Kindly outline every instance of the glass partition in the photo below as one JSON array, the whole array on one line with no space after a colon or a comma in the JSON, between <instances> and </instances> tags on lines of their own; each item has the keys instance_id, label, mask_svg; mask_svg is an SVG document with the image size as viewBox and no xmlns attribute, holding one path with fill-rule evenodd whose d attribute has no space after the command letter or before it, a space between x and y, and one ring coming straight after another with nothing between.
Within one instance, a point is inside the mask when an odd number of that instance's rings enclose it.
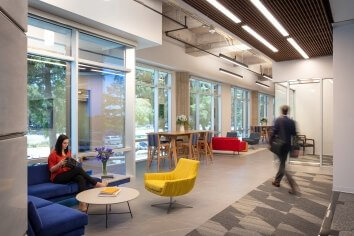
<instances>
[{"instance_id":1,"label":"glass partition","mask_svg":"<svg viewBox=\"0 0 354 236\"><path fill-rule=\"evenodd\" d=\"M275 96L276 112L280 115L280 106L287 104L290 106L290 118L294 119L297 125L298 141L293 143L293 147L299 149L299 157L290 157L290 163L295 164L318 165L333 165L333 151L332 147L333 143L333 79L323 79L315 78L313 79L308 79L285 82L286 83L275 83Z\"/></svg>"}]
</instances>

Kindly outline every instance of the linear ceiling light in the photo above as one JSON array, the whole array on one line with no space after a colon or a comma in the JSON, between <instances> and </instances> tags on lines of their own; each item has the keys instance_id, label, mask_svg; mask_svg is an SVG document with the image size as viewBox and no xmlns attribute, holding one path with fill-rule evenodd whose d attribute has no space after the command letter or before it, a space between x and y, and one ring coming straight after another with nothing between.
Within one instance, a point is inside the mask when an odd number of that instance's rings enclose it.
<instances>
[{"instance_id":1,"label":"linear ceiling light","mask_svg":"<svg viewBox=\"0 0 354 236\"><path fill-rule=\"evenodd\" d=\"M226 74L230 75L237 78L242 79L243 77L243 76L227 70L220 68L219 67L219 71Z\"/></svg>"},{"instance_id":2,"label":"linear ceiling light","mask_svg":"<svg viewBox=\"0 0 354 236\"><path fill-rule=\"evenodd\" d=\"M273 80L273 78L265 74L262 74L262 78L263 77L269 80Z\"/></svg>"},{"instance_id":3,"label":"linear ceiling light","mask_svg":"<svg viewBox=\"0 0 354 236\"><path fill-rule=\"evenodd\" d=\"M215 0L205 0L212 5L225 15L229 18L236 23L240 23L242 21L239 18L230 11L217 1Z\"/></svg>"},{"instance_id":4,"label":"linear ceiling light","mask_svg":"<svg viewBox=\"0 0 354 236\"><path fill-rule=\"evenodd\" d=\"M269 88L270 86L262 83L258 81L255 82L255 83L260 86L264 87Z\"/></svg>"},{"instance_id":5,"label":"linear ceiling light","mask_svg":"<svg viewBox=\"0 0 354 236\"><path fill-rule=\"evenodd\" d=\"M243 25L242 28L258 40L274 52L278 52L278 49L276 48L260 35L248 26L247 25Z\"/></svg>"},{"instance_id":6,"label":"linear ceiling light","mask_svg":"<svg viewBox=\"0 0 354 236\"><path fill-rule=\"evenodd\" d=\"M285 37L289 36L289 34L285 29L279 22L270 12L260 1L261 0L251 0L251 1L258 10L266 17L269 22L273 24L274 27Z\"/></svg>"},{"instance_id":7,"label":"linear ceiling light","mask_svg":"<svg viewBox=\"0 0 354 236\"><path fill-rule=\"evenodd\" d=\"M220 53L219 56L221 58L234 64L238 66L240 66L246 69L248 69L248 65L245 64L237 61L236 60L225 55Z\"/></svg>"},{"instance_id":8,"label":"linear ceiling light","mask_svg":"<svg viewBox=\"0 0 354 236\"><path fill-rule=\"evenodd\" d=\"M293 38L287 38L288 42L301 54L301 56L305 58L305 59L309 59L309 57L303 50L295 41Z\"/></svg>"}]
</instances>

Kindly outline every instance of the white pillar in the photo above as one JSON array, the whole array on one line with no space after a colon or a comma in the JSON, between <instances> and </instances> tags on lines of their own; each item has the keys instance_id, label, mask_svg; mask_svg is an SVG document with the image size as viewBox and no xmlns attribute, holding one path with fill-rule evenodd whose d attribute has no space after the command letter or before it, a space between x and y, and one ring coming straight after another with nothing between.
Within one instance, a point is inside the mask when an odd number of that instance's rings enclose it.
<instances>
[{"instance_id":1,"label":"white pillar","mask_svg":"<svg viewBox=\"0 0 354 236\"><path fill-rule=\"evenodd\" d=\"M77 157L78 151L78 79L79 75L78 70L78 55L79 57L78 49L79 33L77 30L73 30L72 33L72 41L71 39L72 45L71 44L72 52L72 56L74 60L71 65L71 100L70 98L71 106L71 110L70 114L71 118L71 128L70 132L71 140L71 147L72 155Z\"/></svg>"},{"instance_id":2,"label":"white pillar","mask_svg":"<svg viewBox=\"0 0 354 236\"><path fill-rule=\"evenodd\" d=\"M132 148L125 153L126 171L126 175L130 176L135 177L136 172L135 155L135 48L127 48L126 53L126 67L132 71L126 73L126 92L125 97L126 95L125 110L125 146Z\"/></svg>"}]
</instances>

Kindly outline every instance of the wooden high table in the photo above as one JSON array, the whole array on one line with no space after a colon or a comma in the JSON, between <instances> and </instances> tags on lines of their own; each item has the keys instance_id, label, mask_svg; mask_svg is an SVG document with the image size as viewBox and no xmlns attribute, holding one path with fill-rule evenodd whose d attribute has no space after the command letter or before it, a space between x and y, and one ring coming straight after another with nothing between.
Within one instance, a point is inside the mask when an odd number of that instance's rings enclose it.
<instances>
[{"instance_id":1,"label":"wooden high table","mask_svg":"<svg viewBox=\"0 0 354 236\"><path fill-rule=\"evenodd\" d=\"M163 136L169 139L170 141L172 153L175 165L176 167L177 165L177 143L176 141L178 136L188 136L190 141L191 139L191 135L195 133L200 133L198 134L204 135L204 140L206 143L207 139L207 133L212 132L214 131L206 130L187 130L185 131L177 131L159 132L157 133L160 137ZM189 147L188 145L189 151L189 159L191 159L192 155L192 149L191 142L189 142Z\"/></svg>"}]
</instances>

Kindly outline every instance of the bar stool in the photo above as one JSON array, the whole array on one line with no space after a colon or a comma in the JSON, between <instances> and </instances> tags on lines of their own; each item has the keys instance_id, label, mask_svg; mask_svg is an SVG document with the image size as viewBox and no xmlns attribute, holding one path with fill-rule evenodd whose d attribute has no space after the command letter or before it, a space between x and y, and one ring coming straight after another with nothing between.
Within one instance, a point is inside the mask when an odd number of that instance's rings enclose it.
<instances>
[{"instance_id":1,"label":"bar stool","mask_svg":"<svg viewBox=\"0 0 354 236\"><path fill-rule=\"evenodd\" d=\"M178 144L183 148L188 148L188 151L190 146L191 148L191 159L198 160L199 160L199 156L200 156L198 148L198 141L199 133L192 133L191 135L190 133L188 144L187 142Z\"/></svg>"},{"instance_id":2,"label":"bar stool","mask_svg":"<svg viewBox=\"0 0 354 236\"><path fill-rule=\"evenodd\" d=\"M172 168L170 143L165 142L161 143L159 136L157 133L152 133L148 134L148 149L147 166L147 170L149 170L151 166L155 152L157 156L157 172L159 172L160 166L160 161L161 159L166 160L164 159L169 158L169 166L170 170Z\"/></svg>"},{"instance_id":3,"label":"bar stool","mask_svg":"<svg viewBox=\"0 0 354 236\"><path fill-rule=\"evenodd\" d=\"M208 163L208 159L209 157L211 162L213 161L212 144L212 136L213 136L212 132L207 132L209 133L205 133L203 139L199 139L198 144L198 148L199 146L200 153L203 153L205 157L206 164Z\"/></svg>"}]
</instances>

